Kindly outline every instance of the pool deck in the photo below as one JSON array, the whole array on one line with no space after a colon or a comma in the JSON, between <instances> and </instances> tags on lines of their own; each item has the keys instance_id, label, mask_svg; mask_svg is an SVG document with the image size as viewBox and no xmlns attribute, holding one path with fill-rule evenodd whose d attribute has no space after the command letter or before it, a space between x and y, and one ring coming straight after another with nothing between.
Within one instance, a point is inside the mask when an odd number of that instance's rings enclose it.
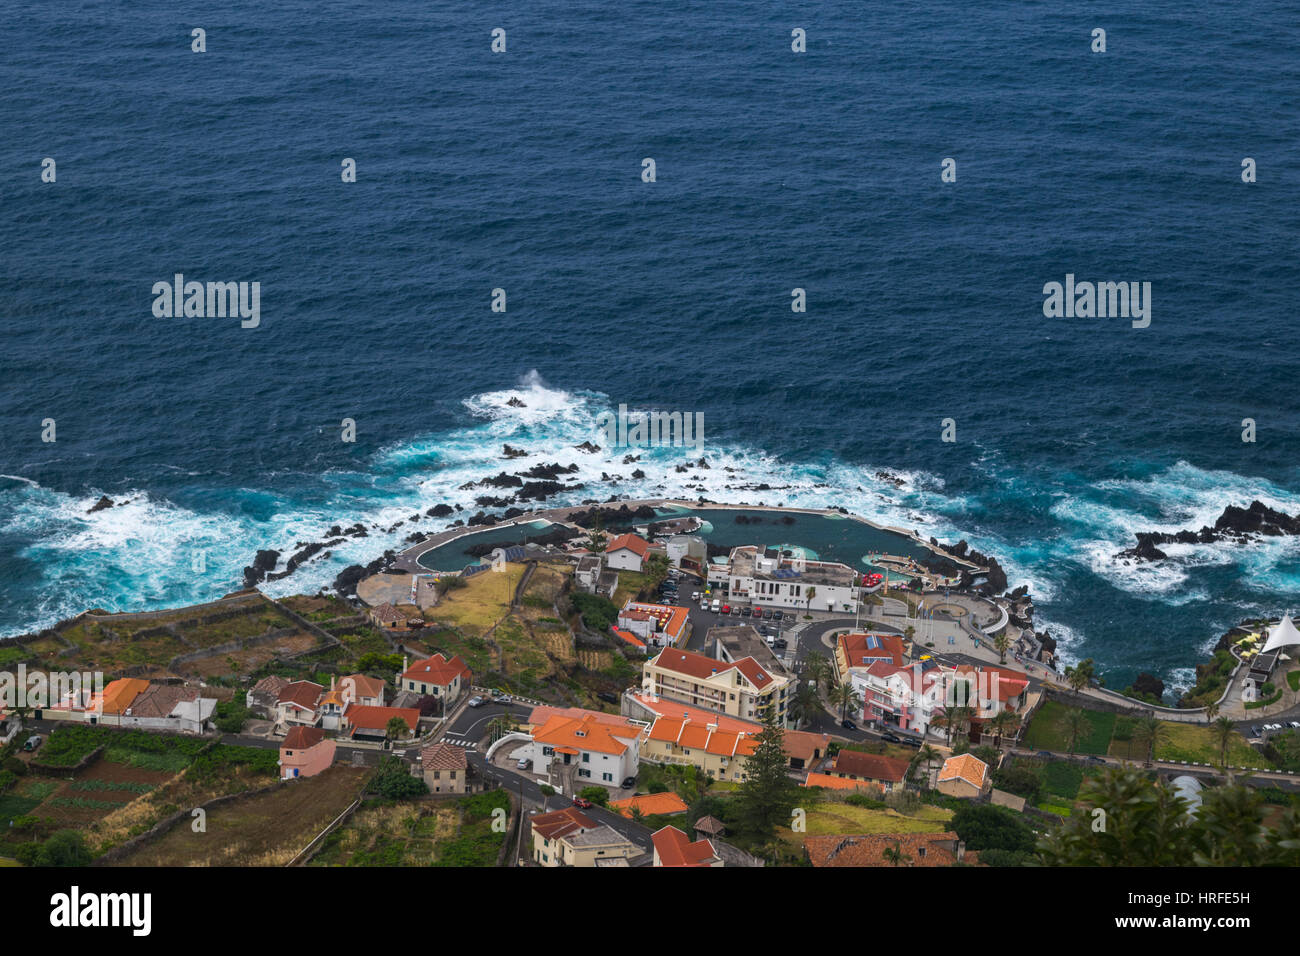
<instances>
[{"instance_id":1,"label":"pool deck","mask_svg":"<svg viewBox=\"0 0 1300 956\"><path fill-rule=\"evenodd\" d=\"M985 570L965 559L956 557L922 539L916 532L896 527L880 525L860 516L831 509L771 506L655 498L622 500L590 505L570 506L531 512L490 526L479 525L445 529L400 553L391 568L412 573L429 573L429 569L419 563L420 556L467 535L544 520L551 523L577 527L571 520L573 514L585 512L594 507L628 507L634 509L644 505L652 507L679 507L694 511L709 509L782 513L797 513L827 517L837 517L858 521L875 529L902 535L929 551L946 558L975 573Z\"/></svg>"}]
</instances>

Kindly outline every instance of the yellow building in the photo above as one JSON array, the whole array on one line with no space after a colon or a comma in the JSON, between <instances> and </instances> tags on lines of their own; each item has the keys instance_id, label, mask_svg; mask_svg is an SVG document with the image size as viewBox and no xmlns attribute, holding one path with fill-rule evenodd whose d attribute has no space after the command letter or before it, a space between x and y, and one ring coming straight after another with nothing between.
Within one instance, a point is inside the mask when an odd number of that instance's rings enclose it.
<instances>
[{"instance_id":1,"label":"yellow building","mask_svg":"<svg viewBox=\"0 0 1300 956\"><path fill-rule=\"evenodd\" d=\"M534 848L533 861L545 867L594 867L607 860L626 860L641 852L632 842L607 825L598 823L575 808L571 807L532 817L531 822Z\"/></svg>"},{"instance_id":2,"label":"yellow building","mask_svg":"<svg viewBox=\"0 0 1300 956\"><path fill-rule=\"evenodd\" d=\"M794 685L790 677L772 673L750 657L729 662L669 646L643 666L642 685L645 694L670 698L714 712L745 720L760 721L770 713L782 727L786 722L788 698Z\"/></svg>"}]
</instances>

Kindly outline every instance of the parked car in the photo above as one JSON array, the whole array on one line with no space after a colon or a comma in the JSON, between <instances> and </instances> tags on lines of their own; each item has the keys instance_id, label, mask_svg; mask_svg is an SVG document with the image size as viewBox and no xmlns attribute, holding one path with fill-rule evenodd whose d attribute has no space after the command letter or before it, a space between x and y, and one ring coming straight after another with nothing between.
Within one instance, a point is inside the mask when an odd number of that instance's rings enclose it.
<instances>
[{"instance_id":1,"label":"parked car","mask_svg":"<svg viewBox=\"0 0 1300 956\"><path fill-rule=\"evenodd\" d=\"M488 702L481 696L475 694L468 702L468 707L477 708L485 705Z\"/></svg>"},{"instance_id":2,"label":"parked car","mask_svg":"<svg viewBox=\"0 0 1300 956\"><path fill-rule=\"evenodd\" d=\"M881 739L887 742L895 743L899 744L903 743L902 739L898 735L891 732L885 732L881 734Z\"/></svg>"},{"instance_id":3,"label":"parked car","mask_svg":"<svg viewBox=\"0 0 1300 956\"><path fill-rule=\"evenodd\" d=\"M771 641L771 645L774 649L783 650L788 648L788 641L783 638L775 638Z\"/></svg>"},{"instance_id":4,"label":"parked car","mask_svg":"<svg viewBox=\"0 0 1300 956\"><path fill-rule=\"evenodd\" d=\"M623 789L634 789L636 782L636 777L627 777L622 782Z\"/></svg>"},{"instance_id":5,"label":"parked car","mask_svg":"<svg viewBox=\"0 0 1300 956\"><path fill-rule=\"evenodd\" d=\"M729 604L724 604L721 608L721 613L726 615L731 613L731 608Z\"/></svg>"},{"instance_id":6,"label":"parked car","mask_svg":"<svg viewBox=\"0 0 1300 956\"><path fill-rule=\"evenodd\" d=\"M763 620L773 620L774 614L773 610L764 610L762 613Z\"/></svg>"},{"instance_id":7,"label":"parked car","mask_svg":"<svg viewBox=\"0 0 1300 956\"><path fill-rule=\"evenodd\" d=\"M753 613L753 609L748 607L740 608L740 616L748 618Z\"/></svg>"},{"instance_id":8,"label":"parked car","mask_svg":"<svg viewBox=\"0 0 1300 956\"><path fill-rule=\"evenodd\" d=\"M592 802L580 796L575 795L572 801L573 805L581 809L590 809L592 806Z\"/></svg>"},{"instance_id":9,"label":"parked car","mask_svg":"<svg viewBox=\"0 0 1300 956\"><path fill-rule=\"evenodd\" d=\"M720 611L722 605L720 600L715 598L712 602L711 607L712 611L716 612Z\"/></svg>"},{"instance_id":10,"label":"parked car","mask_svg":"<svg viewBox=\"0 0 1300 956\"><path fill-rule=\"evenodd\" d=\"M1293 728L1300 729L1300 721L1293 720L1289 722L1289 726Z\"/></svg>"},{"instance_id":11,"label":"parked car","mask_svg":"<svg viewBox=\"0 0 1300 956\"><path fill-rule=\"evenodd\" d=\"M29 737L25 742L23 746L23 750L28 751L34 751L40 747L43 741L43 737L38 734Z\"/></svg>"},{"instance_id":12,"label":"parked car","mask_svg":"<svg viewBox=\"0 0 1300 956\"><path fill-rule=\"evenodd\" d=\"M851 720L845 719L840 722L840 726L844 729L849 730L856 730L857 728L856 724Z\"/></svg>"},{"instance_id":13,"label":"parked car","mask_svg":"<svg viewBox=\"0 0 1300 956\"><path fill-rule=\"evenodd\" d=\"M1046 759L1054 759L1056 755L1051 752L1047 751L1040 751L1035 753L1035 757Z\"/></svg>"},{"instance_id":14,"label":"parked car","mask_svg":"<svg viewBox=\"0 0 1300 956\"><path fill-rule=\"evenodd\" d=\"M696 591L691 593L691 601L699 601L701 596L700 592Z\"/></svg>"},{"instance_id":15,"label":"parked car","mask_svg":"<svg viewBox=\"0 0 1300 956\"><path fill-rule=\"evenodd\" d=\"M618 695L608 692L599 692L596 697L602 701L613 704L617 704L619 700Z\"/></svg>"},{"instance_id":16,"label":"parked car","mask_svg":"<svg viewBox=\"0 0 1300 956\"><path fill-rule=\"evenodd\" d=\"M517 770L527 770L531 768L533 762L528 758L520 758L516 764Z\"/></svg>"},{"instance_id":17,"label":"parked car","mask_svg":"<svg viewBox=\"0 0 1300 956\"><path fill-rule=\"evenodd\" d=\"M786 612L781 615L781 619L788 622L793 622L795 619L794 613Z\"/></svg>"},{"instance_id":18,"label":"parked car","mask_svg":"<svg viewBox=\"0 0 1300 956\"><path fill-rule=\"evenodd\" d=\"M492 696L491 701L494 704L503 705L507 705L512 702L512 698L504 693L497 693Z\"/></svg>"},{"instance_id":19,"label":"parked car","mask_svg":"<svg viewBox=\"0 0 1300 956\"><path fill-rule=\"evenodd\" d=\"M1089 763L1100 764L1104 765L1108 762L1103 758L1099 756L1094 755L1090 755L1085 758Z\"/></svg>"}]
</instances>

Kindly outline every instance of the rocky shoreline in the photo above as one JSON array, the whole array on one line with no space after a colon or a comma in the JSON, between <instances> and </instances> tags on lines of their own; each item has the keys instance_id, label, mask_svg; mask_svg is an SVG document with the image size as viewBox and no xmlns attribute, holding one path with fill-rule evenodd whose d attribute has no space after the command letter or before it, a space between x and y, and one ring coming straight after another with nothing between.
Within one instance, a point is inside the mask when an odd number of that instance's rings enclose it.
<instances>
[{"instance_id":1,"label":"rocky shoreline","mask_svg":"<svg viewBox=\"0 0 1300 956\"><path fill-rule=\"evenodd\" d=\"M1247 508L1227 506L1212 526L1203 526L1198 531L1184 530L1172 533L1164 532L1138 532L1136 546L1118 552L1117 557L1126 561L1150 562L1164 560L1169 557L1158 545L1179 544L1192 545L1226 542L1245 544L1263 537L1271 537L1300 535L1300 516L1294 516L1272 509L1255 499Z\"/></svg>"}]
</instances>

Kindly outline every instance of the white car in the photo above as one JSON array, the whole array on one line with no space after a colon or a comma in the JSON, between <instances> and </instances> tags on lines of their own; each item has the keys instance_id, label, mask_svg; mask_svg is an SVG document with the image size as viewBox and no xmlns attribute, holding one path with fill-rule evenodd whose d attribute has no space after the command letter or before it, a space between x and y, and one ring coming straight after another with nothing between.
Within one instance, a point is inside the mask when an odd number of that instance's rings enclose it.
<instances>
[{"instance_id":1,"label":"white car","mask_svg":"<svg viewBox=\"0 0 1300 956\"><path fill-rule=\"evenodd\" d=\"M711 610L716 613L720 611L721 607L721 603L720 599L714 598L711 605Z\"/></svg>"},{"instance_id":2,"label":"white car","mask_svg":"<svg viewBox=\"0 0 1300 956\"><path fill-rule=\"evenodd\" d=\"M692 592L691 599L693 601L699 601L701 596L699 591L695 591L697 592Z\"/></svg>"},{"instance_id":3,"label":"white car","mask_svg":"<svg viewBox=\"0 0 1300 956\"><path fill-rule=\"evenodd\" d=\"M1300 729L1300 721L1293 720L1289 722L1289 727Z\"/></svg>"}]
</instances>

